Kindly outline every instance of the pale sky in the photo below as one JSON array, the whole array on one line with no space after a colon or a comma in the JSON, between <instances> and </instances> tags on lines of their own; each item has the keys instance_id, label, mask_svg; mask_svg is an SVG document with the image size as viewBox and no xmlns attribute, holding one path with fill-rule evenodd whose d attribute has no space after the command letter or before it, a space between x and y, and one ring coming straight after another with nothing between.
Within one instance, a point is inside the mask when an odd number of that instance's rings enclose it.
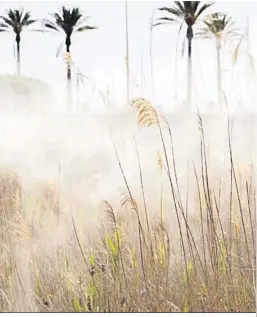
<instances>
[{"instance_id":1,"label":"pale sky","mask_svg":"<svg viewBox=\"0 0 257 317\"><path fill-rule=\"evenodd\" d=\"M126 101L125 35L125 1L110 1L56 2L52 1L28 2L0 1L0 15L4 14L8 8L24 8L32 12L33 17L39 19L48 18L50 13L54 12L63 5L69 7L78 6L86 16L90 16L89 24L98 26L97 30L77 34L72 37L72 55L74 61L82 73L90 78L90 81L85 80L85 88L81 94L81 99L87 101L88 106L99 108L102 104L99 95L99 91L105 94L109 86L111 99L114 106L121 107ZM60 93L65 97L64 91L66 87L66 73L65 66L61 55L57 60L56 55L57 48L64 39L64 35L34 33L25 31L22 35L21 48L22 73L27 76L32 76L43 80L50 84L57 97ZM154 10L159 7L171 5L172 1L154 1L148 2L128 1L131 80L133 97L143 96L151 98L151 83L149 67L149 21ZM174 96L176 91L175 76L175 56L178 25L167 25L158 27L153 30L153 54L155 85L155 103L171 108L175 106ZM216 65L215 42L207 40L195 40L193 44L193 66L195 95L194 100L197 105L215 101L216 95ZM208 12L222 11L232 16L238 27L244 28L248 18L250 25L250 46L252 54L255 58L257 50L256 40L257 36L257 2L237 1L226 2L218 1ZM249 70L247 70L247 62L243 49L239 59L238 68L235 72L234 78L236 78L232 95L235 101L242 101L249 106L256 100L253 87L249 83ZM1 73L13 73L16 69L16 62L14 56L14 36L9 33L0 33L1 41ZM179 70L178 93L179 102L184 101L186 92L186 72L187 56L181 57L181 45L186 31L182 31L179 52L179 62L177 66ZM232 70L232 58L231 51L227 50L223 62L224 87L228 95L231 86ZM75 86L76 78L72 78Z\"/></svg>"}]
</instances>

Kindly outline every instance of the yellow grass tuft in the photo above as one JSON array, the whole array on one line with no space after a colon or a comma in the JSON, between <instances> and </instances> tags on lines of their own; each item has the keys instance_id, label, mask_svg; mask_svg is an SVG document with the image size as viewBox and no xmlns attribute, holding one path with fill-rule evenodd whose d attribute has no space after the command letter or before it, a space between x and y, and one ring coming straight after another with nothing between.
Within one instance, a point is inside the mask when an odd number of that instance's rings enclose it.
<instances>
[{"instance_id":1,"label":"yellow grass tuft","mask_svg":"<svg viewBox=\"0 0 257 317\"><path fill-rule=\"evenodd\" d=\"M149 127L155 125L157 125L159 121L158 115L152 104L146 99L142 98L140 98L133 100L131 103L132 107L136 108L138 112L138 118L137 120L138 126L143 127Z\"/></svg>"}]
</instances>

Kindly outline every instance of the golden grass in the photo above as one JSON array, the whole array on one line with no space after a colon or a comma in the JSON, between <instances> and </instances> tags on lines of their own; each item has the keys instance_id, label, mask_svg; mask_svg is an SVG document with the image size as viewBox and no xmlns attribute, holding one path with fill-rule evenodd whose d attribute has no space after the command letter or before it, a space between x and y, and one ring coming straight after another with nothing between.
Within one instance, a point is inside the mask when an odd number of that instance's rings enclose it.
<instances>
[{"instance_id":1,"label":"golden grass","mask_svg":"<svg viewBox=\"0 0 257 317\"><path fill-rule=\"evenodd\" d=\"M39 197L35 198L35 192L26 190L17 176L8 174L0 178L1 223L0 229L2 252L0 260L0 311L83 312L255 312L256 291L255 287L256 275L255 251L256 247L256 189L254 179L255 169L242 166L236 168L231 147L229 147L231 162L231 170L226 178L222 179L223 186L213 177L205 150L204 125L199 114L198 120L201 142L201 162L199 167L195 167L191 181L195 184L195 196L194 205L187 206L187 200L183 201L177 178L175 155L169 157L167 148L173 145L171 131L167 121L160 118L150 103L141 100L138 107L138 123L143 127L157 125L164 150L157 154L156 164L162 177L155 182L160 182L160 205L153 206L157 211L151 215L145 194L144 177L141 168L139 151L137 156L141 183L141 192L135 194L144 198L136 200L121 164L115 145L116 156L126 189L120 198L120 202L114 205L106 201L102 205L98 221L94 227L86 227L88 214L83 209L74 211L72 208L64 213L66 209L64 194L59 186L51 184L43 184L39 192ZM169 219L163 211L168 192L173 204L169 206ZM169 142L164 142L164 135L168 131Z\"/></svg>"}]
</instances>

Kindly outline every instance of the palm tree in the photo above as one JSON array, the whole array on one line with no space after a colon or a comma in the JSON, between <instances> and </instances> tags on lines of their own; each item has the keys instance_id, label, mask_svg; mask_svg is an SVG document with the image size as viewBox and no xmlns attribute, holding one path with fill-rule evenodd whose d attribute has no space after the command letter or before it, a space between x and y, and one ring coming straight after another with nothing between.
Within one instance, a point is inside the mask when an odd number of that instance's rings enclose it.
<instances>
[{"instance_id":1,"label":"palm tree","mask_svg":"<svg viewBox=\"0 0 257 317\"><path fill-rule=\"evenodd\" d=\"M221 107L222 97L222 81L221 62L220 55L222 47L224 46L228 38L227 37L240 35L239 29L234 27L235 23L229 15L223 13L217 12L207 16L204 22L205 27L203 27L197 35L202 38L215 39L216 43L217 59L217 88L218 106Z\"/></svg>"},{"instance_id":2,"label":"palm tree","mask_svg":"<svg viewBox=\"0 0 257 317\"><path fill-rule=\"evenodd\" d=\"M71 38L72 34L76 32L81 32L96 29L96 27L87 25L85 24L89 17L84 18L79 8L74 7L73 9L68 9L63 6L58 13L52 13L53 21L49 20L44 20L43 23L46 28L52 31L61 32L65 33L65 38L66 52L68 56L70 56ZM71 96L71 69L70 64L71 63L67 62L67 81L68 103Z\"/></svg>"},{"instance_id":3,"label":"palm tree","mask_svg":"<svg viewBox=\"0 0 257 317\"><path fill-rule=\"evenodd\" d=\"M17 53L17 74L19 77L21 73L20 56L20 50L21 34L24 29L32 24L36 22L36 20L31 19L31 14L28 10L26 13L23 9L15 10L9 9L6 17L2 16L0 16L1 21L0 24L0 32L10 31L14 32L16 36L15 41L16 41Z\"/></svg>"},{"instance_id":4,"label":"palm tree","mask_svg":"<svg viewBox=\"0 0 257 317\"><path fill-rule=\"evenodd\" d=\"M188 108L191 108L192 98L192 42L194 35L193 28L195 24L204 11L206 11L213 3L201 3L204 1L174 1L173 7L163 7L158 10L167 12L170 16L159 18L159 23L155 24L156 25L164 24L168 22L176 22L185 23L187 27L187 31L186 35L188 44L188 63L187 86L187 104Z\"/></svg>"}]
</instances>

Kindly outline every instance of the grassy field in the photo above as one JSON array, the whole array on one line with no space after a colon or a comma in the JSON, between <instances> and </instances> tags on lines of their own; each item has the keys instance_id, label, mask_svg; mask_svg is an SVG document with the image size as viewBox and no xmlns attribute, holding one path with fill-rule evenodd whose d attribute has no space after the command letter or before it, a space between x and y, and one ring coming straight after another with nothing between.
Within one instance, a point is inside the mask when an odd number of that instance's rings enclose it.
<instances>
[{"instance_id":1,"label":"grassy field","mask_svg":"<svg viewBox=\"0 0 257 317\"><path fill-rule=\"evenodd\" d=\"M127 116L98 117L94 119L80 117L56 124L56 120L44 122L42 118L41 133L46 125L49 132L37 139L39 132L30 126L24 133L24 139L20 139L20 152L16 152L17 160L8 167L8 155L14 155L9 141L9 151L2 166L0 182L0 223L1 245L0 272L0 311L79 312L254 312L256 307L256 193L254 154L256 115L237 115L229 122L225 115L219 116L170 114L165 116L167 121L159 116L150 105L142 104ZM39 164L39 143L43 145L45 151L50 134L53 141L47 157L52 159ZM5 136L11 140L11 129L6 129ZM26 137L31 136L30 143L23 143ZM111 128L111 137L107 122Z\"/></svg>"}]
</instances>

